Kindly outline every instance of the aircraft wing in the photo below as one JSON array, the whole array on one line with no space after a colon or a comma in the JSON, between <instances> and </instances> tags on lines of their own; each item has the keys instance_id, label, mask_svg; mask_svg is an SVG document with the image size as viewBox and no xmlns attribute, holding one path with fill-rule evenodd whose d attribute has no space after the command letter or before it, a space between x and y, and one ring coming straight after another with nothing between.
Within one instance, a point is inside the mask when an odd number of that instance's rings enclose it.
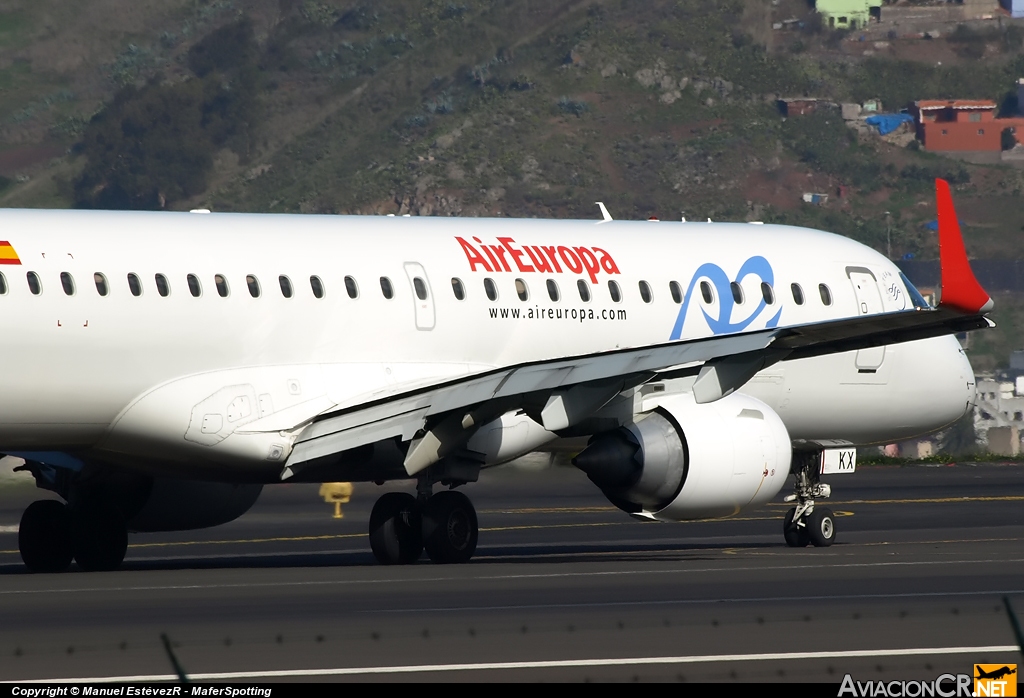
<instances>
[{"instance_id":1,"label":"aircraft wing","mask_svg":"<svg viewBox=\"0 0 1024 698\"><path fill-rule=\"evenodd\" d=\"M978 283L969 266L947 183L937 180L942 287L940 307L860 316L816 323L733 334L519 364L411 390L384 399L321 415L298 436L282 477L287 477L304 464L370 443L396 437L412 442L404 465L411 476L465 444L476 428L508 411L532 407L545 428L556 432L597 411L623 390L654 379L697 374L692 391L698 403L720 399L742 386L758 371L777 362L910 341L993 326L986 316L993 303Z\"/></svg>"}]
</instances>

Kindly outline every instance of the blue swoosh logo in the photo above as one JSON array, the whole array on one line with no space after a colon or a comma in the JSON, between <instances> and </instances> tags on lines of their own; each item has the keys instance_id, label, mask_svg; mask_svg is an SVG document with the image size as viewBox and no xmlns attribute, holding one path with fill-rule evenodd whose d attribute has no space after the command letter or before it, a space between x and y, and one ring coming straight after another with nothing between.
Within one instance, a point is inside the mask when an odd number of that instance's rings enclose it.
<instances>
[{"instance_id":1,"label":"blue swoosh logo","mask_svg":"<svg viewBox=\"0 0 1024 698\"><path fill-rule=\"evenodd\" d=\"M745 318L732 322L733 309L736 305L730 286L731 280L721 267L713 263L705 263L698 268L689 283L684 300L671 333L670 340L680 340L691 300L694 296L693 291L702 278L706 279L715 287L719 301L717 318L710 315L705 307L700 308L708 326L714 335L725 334L745 330L768 306L763 296L754 310ZM763 282L774 286L774 272L769 262L763 256L752 256L744 262L734 280L739 283L749 275L755 275ZM765 327L770 329L778 325L782 311L781 307L778 312L766 322Z\"/></svg>"}]
</instances>

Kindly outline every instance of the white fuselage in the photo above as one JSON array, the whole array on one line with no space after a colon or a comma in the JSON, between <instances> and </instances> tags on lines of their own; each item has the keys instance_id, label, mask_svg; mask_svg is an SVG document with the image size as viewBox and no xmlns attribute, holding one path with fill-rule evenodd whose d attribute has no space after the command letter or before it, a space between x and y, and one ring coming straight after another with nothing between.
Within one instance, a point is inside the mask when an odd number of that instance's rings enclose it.
<instances>
[{"instance_id":1,"label":"white fuselage","mask_svg":"<svg viewBox=\"0 0 1024 698\"><path fill-rule=\"evenodd\" d=\"M280 433L326 409L339 409L432 383L515 364L769 327L793 325L910 307L907 289L892 262L863 245L829 233L772 225L275 215L7 210L0 212L0 227L21 263L0 265L7 293L0 295L0 452L55 451L143 458L155 463L227 458L239 469L273 467L259 448L251 451L228 425L280 418ZM861 444L900 440L939 429L960 417L974 400L974 375L956 339L941 338L777 364L759 374L742 389L777 410L793 439L842 439ZM252 385L252 401L239 402L222 424L196 425L193 407L216 391ZM37 273L42 292L31 293L27 273ZM138 275L142 295L131 293L128 274ZM182 439L187 430L221 437ZM108 293L100 296L95 275L103 275ZM159 294L156 275L165 277L168 295ZM654 296L646 303L639 288L645 281ZM189 274L200 282L199 296L190 292ZM315 296L310 277L319 278L323 297ZM674 300L669 284L676 281L684 298ZM389 280L393 297L385 299L381 279ZM832 303L824 304L818 284L826 286ZM227 283L226 297L218 293L217 275ZM487 278L494 284L496 300L484 291ZM355 281L355 298L349 296L345 276ZM802 289L803 303L794 301L793 283ZM548 281L557 284L557 301L549 296ZM291 285L291 298L282 291L281 276ZM609 282L618 284L619 300L613 300Z\"/></svg>"}]
</instances>

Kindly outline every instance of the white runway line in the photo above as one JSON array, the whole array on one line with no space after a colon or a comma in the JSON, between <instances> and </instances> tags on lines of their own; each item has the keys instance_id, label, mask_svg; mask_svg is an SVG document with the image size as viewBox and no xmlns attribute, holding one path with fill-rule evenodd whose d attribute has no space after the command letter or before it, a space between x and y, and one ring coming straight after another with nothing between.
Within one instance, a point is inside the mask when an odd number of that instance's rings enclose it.
<instances>
[{"instance_id":1,"label":"white runway line","mask_svg":"<svg viewBox=\"0 0 1024 698\"><path fill-rule=\"evenodd\" d=\"M706 663L822 659L837 659L993 653L1016 653L1021 649L1014 645L997 645L993 646L920 648L744 654L620 658L477 663L334 668L326 669L204 673L188 674L189 681L221 681L243 679L257 679L428 673L502 670L657 665L694 664ZM125 676L40 679L7 682L22 683L84 684L109 682L126 683L161 681L178 681L175 674Z\"/></svg>"}]
</instances>

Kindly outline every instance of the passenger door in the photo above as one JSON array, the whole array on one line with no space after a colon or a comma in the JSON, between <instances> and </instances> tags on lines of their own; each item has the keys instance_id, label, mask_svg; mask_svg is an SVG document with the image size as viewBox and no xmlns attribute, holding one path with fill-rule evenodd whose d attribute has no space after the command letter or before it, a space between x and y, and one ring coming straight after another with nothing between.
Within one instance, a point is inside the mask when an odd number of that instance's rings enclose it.
<instances>
[{"instance_id":1,"label":"passenger door","mask_svg":"<svg viewBox=\"0 0 1024 698\"><path fill-rule=\"evenodd\" d=\"M847 268L847 272L853 286L860 315L874 314L883 312L882 300L874 274L866 268ZM885 355L886 346L881 346L859 350L856 355L855 363L858 373L875 373L883 363Z\"/></svg>"}]
</instances>

